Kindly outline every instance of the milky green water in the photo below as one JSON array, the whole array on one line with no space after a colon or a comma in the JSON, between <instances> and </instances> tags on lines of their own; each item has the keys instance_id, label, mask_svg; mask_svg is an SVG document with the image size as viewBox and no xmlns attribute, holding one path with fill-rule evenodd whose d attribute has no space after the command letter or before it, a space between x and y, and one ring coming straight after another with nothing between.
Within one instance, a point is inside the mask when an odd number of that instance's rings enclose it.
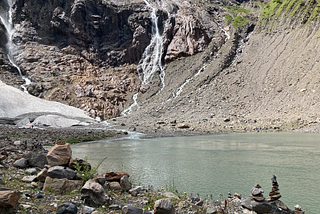
<instances>
[{"instance_id":1,"label":"milky green water","mask_svg":"<svg viewBox=\"0 0 320 214\"><path fill-rule=\"evenodd\" d=\"M199 193L202 198L212 194L214 199L219 199L219 193L226 197L229 192L233 193L237 192L245 196L250 195L250 190L255 183L259 183L267 196L271 190L271 177L276 174L279 185L280 192L282 196L281 200L292 209L297 204L310 213L320 213L319 197L320 187L319 181L320 175L320 134L282 133L264 133L262 134L235 134L187 137L162 138L143 140L132 140L73 145L73 157L88 157L89 162L93 164L107 156L107 160L101 165L100 174L111 170L128 172L136 183L147 186L152 185L157 188L172 185L173 181L179 191L195 194Z\"/></svg>"}]
</instances>

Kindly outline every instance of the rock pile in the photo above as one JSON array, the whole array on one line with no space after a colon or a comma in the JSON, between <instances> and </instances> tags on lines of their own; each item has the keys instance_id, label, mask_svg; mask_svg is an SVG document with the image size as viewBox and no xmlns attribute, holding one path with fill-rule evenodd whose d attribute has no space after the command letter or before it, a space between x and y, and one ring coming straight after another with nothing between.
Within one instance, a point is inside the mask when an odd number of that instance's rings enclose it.
<instances>
[{"instance_id":1,"label":"rock pile","mask_svg":"<svg viewBox=\"0 0 320 214\"><path fill-rule=\"evenodd\" d=\"M272 182L272 190L269 194L269 198L268 196L267 201L274 201L280 199L281 197L279 190L278 186L279 188L279 186L277 182L276 177L274 174L272 180L271 178Z\"/></svg>"},{"instance_id":2,"label":"rock pile","mask_svg":"<svg viewBox=\"0 0 320 214\"><path fill-rule=\"evenodd\" d=\"M262 190L260 185L259 184L255 184L255 186L251 189L250 193L251 191L251 195L248 196L260 202L265 200L265 198L264 198L262 193L264 193L264 191Z\"/></svg>"}]
</instances>

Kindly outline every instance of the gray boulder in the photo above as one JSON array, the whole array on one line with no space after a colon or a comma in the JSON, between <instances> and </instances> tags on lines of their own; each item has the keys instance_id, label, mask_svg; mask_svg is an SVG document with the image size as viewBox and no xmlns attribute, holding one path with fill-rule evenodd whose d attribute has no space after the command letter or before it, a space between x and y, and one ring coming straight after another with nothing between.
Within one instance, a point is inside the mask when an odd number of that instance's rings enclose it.
<instances>
[{"instance_id":1,"label":"gray boulder","mask_svg":"<svg viewBox=\"0 0 320 214\"><path fill-rule=\"evenodd\" d=\"M23 158L27 159L28 161L29 166L33 167L37 167L42 168L47 164L48 164L46 157L46 154L42 153L34 152L30 152L28 153L23 155Z\"/></svg>"},{"instance_id":2,"label":"gray boulder","mask_svg":"<svg viewBox=\"0 0 320 214\"><path fill-rule=\"evenodd\" d=\"M170 200L164 199L160 199L155 202L154 209L154 214L174 214L175 212L175 210L173 204Z\"/></svg>"},{"instance_id":3,"label":"gray boulder","mask_svg":"<svg viewBox=\"0 0 320 214\"><path fill-rule=\"evenodd\" d=\"M138 196L136 195L143 191L143 188L140 186L136 186L138 187L135 187L129 190L129 193L133 196Z\"/></svg>"},{"instance_id":4,"label":"gray boulder","mask_svg":"<svg viewBox=\"0 0 320 214\"><path fill-rule=\"evenodd\" d=\"M22 179L23 183L24 182L30 183L33 182L37 180L37 176L24 176Z\"/></svg>"},{"instance_id":5,"label":"gray boulder","mask_svg":"<svg viewBox=\"0 0 320 214\"><path fill-rule=\"evenodd\" d=\"M129 177L126 175L124 175L120 180L120 185L123 191L128 192L132 187L131 183L129 181Z\"/></svg>"},{"instance_id":6,"label":"gray boulder","mask_svg":"<svg viewBox=\"0 0 320 214\"><path fill-rule=\"evenodd\" d=\"M76 172L68 167L58 166L53 166L55 167L50 167L47 172L47 176L51 177L52 178L57 178L59 179L66 178L70 180L74 179L75 175L76 177Z\"/></svg>"},{"instance_id":7,"label":"gray boulder","mask_svg":"<svg viewBox=\"0 0 320 214\"><path fill-rule=\"evenodd\" d=\"M30 175L36 175L38 172L39 171L35 168L28 168L30 169L26 169L25 172Z\"/></svg>"},{"instance_id":8,"label":"gray boulder","mask_svg":"<svg viewBox=\"0 0 320 214\"><path fill-rule=\"evenodd\" d=\"M60 205L57 210L56 214L77 214L77 212L78 210L76 205L72 203L65 203L61 205Z\"/></svg>"},{"instance_id":9,"label":"gray boulder","mask_svg":"<svg viewBox=\"0 0 320 214\"><path fill-rule=\"evenodd\" d=\"M268 213L270 212L272 208L271 204L267 201L258 202L251 198L247 198L242 201L241 206L250 210L257 212L257 214L261 214Z\"/></svg>"},{"instance_id":10,"label":"gray boulder","mask_svg":"<svg viewBox=\"0 0 320 214\"><path fill-rule=\"evenodd\" d=\"M152 213L145 210L135 207L131 206L124 206L122 209L122 213L125 214L150 214Z\"/></svg>"},{"instance_id":11,"label":"gray boulder","mask_svg":"<svg viewBox=\"0 0 320 214\"><path fill-rule=\"evenodd\" d=\"M23 158L22 158L18 160L16 160L13 164L13 166L19 168L26 168L28 164L28 163L27 159Z\"/></svg>"},{"instance_id":12,"label":"gray boulder","mask_svg":"<svg viewBox=\"0 0 320 214\"><path fill-rule=\"evenodd\" d=\"M94 207L97 207L102 205L106 203L107 198L107 194L102 186L98 183L90 179L85 184L81 189L81 199L84 200L85 200L86 205Z\"/></svg>"}]
</instances>

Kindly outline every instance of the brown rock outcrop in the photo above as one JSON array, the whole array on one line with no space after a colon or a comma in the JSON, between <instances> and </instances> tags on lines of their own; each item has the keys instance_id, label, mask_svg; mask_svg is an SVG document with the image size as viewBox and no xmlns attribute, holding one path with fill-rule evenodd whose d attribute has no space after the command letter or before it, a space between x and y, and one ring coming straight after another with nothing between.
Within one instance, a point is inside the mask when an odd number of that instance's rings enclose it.
<instances>
[{"instance_id":1,"label":"brown rock outcrop","mask_svg":"<svg viewBox=\"0 0 320 214\"><path fill-rule=\"evenodd\" d=\"M165 59L167 61L171 61L179 57L184 56L190 56L203 51L210 44L210 40L204 28L201 24L199 20L198 20L193 16L186 16L179 13L176 19L176 24L173 31L173 38L171 42L168 47L167 52Z\"/></svg>"},{"instance_id":2,"label":"brown rock outcrop","mask_svg":"<svg viewBox=\"0 0 320 214\"><path fill-rule=\"evenodd\" d=\"M125 175L129 176L127 177L131 176L127 173L122 171L110 171L112 172L107 172L105 175L106 180L109 181L115 181L120 182L120 179Z\"/></svg>"},{"instance_id":3,"label":"brown rock outcrop","mask_svg":"<svg viewBox=\"0 0 320 214\"><path fill-rule=\"evenodd\" d=\"M53 192L63 193L63 191L68 191L72 190L77 189L82 185L82 181L80 180L69 180L65 178L61 179L52 178L48 176L45 181L43 188L43 191L47 191L50 190Z\"/></svg>"},{"instance_id":4,"label":"brown rock outcrop","mask_svg":"<svg viewBox=\"0 0 320 214\"><path fill-rule=\"evenodd\" d=\"M50 149L46 157L49 165L52 167L55 166L59 166L68 165L70 160L72 156L72 152L69 144L68 143L64 143L60 145L58 143Z\"/></svg>"},{"instance_id":5,"label":"brown rock outcrop","mask_svg":"<svg viewBox=\"0 0 320 214\"><path fill-rule=\"evenodd\" d=\"M17 192L13 190L5 188L0 188L0 208L10 208L15 207L18 203L19 197Z\"/></svg>"}]
</instances>

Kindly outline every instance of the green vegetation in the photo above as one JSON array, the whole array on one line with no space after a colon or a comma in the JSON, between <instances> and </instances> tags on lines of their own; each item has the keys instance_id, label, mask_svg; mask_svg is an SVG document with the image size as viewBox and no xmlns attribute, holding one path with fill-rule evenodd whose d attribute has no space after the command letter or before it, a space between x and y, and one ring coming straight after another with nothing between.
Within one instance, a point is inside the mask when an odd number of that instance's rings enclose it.
<instances>
[{"instance_id":1,"label":"green vegetation","mask_svg":"<svg viewBox=\"0 0 320 214\"><path fill-rule=\"evenodd\" d=\"M246 18L244 18L240 16L236 16L231 23L232 23L232 25L236 28L241 27L247 23L248 21L248 19Z\"/></svg>"},{"instance_id":2,"label":"green vegetation","mask_svg":"<svg viewBox=\"0 0 320 214\"><path fill-rule=\"evenodd\" d=\"M275 14L275 9L279 7L282 3L282 1L280 0L273 0L265 6L261 12L260 17L260 18L264 19L265 18L269 18Z\"/></svg>"},{"instance_id":3,"label":"green vegetation","mask_svg":"<svg viewBox=\"0 0 320 214\"><path fill-rule=\"evenodd\" d=\"M99 162L96 166L92 167L90 167L90 165L87 160L88 160L88 157L85 157L84 160L85 163L81 165L77 162L75 162L75 167L78 173L77 174L79 177L83 182L84 184L87 180L91 179L97 174L98 170L98 169L103 162L103 161L107 159L107 157L106 157Z\"/></svg>"},{"instance_id":4,"label":"green vegetation","mask_svg":"<svg viewBox=\"0 0 320 214\"><path fill-rule=\"evenodd\" d=\"M250 13L250 11L243 8L238 7L234 6L223 6L223 7L228 9L236 13L241 13L239 14L243 13L248 14Z\"/></svg>"},{"instance_id":5,"label":"green vegetation","mask_svg":"<svg viewBox=\"0 0 320 214\"><path fill-rule=\"evenodd\" d=\"M300 22L303 23L308 23L313 20L317 18L320 12L320 1L314 0L307 1L305 0L273 0L265 6L261 12L260 17L262 19L267 19L272 17L277 18L281 17L282 16L288 16L291 18L295 17L302 21Z\"/></svg>"},{"instance_id":6,"label":"green vegetation","mask_svg":"<svg viewBox=\"0 0 320 214\"><path fill-rule=\"evenodd\" d=\"M232 6L221 6L229 10L228 13L227 13L223 15L226 20L227 23L225 24L229 24L231 23L233 27L237 28L241 27L246 24L247 24L248 20L248 18L243 17L242 14L244 14L246 15L250 13L250 11L243 8Z\"/></svg>"},{"instance_id":7,"label":"green vegetation","mask_svg":"<svg viewBox=\"0 0 320 214\"><path fill-rule=\"evenodd\" d=\"M227 24L230 24L232 22L233 18L233 17L227 14L226 14L224 15L223 15L227 21Z\"/></svg>"},{"instance_id":8,"label":"green vegetation","mask_svg":"<svg viewBox=\"0 0 320 214\"><path fill-rule=\"evenodd\" d=\"M77 139L76 139L72 138L74 139L66 138L65 137L64 141L70 144L76 144L81 142Z\"/></svg>"}]
</instances>

